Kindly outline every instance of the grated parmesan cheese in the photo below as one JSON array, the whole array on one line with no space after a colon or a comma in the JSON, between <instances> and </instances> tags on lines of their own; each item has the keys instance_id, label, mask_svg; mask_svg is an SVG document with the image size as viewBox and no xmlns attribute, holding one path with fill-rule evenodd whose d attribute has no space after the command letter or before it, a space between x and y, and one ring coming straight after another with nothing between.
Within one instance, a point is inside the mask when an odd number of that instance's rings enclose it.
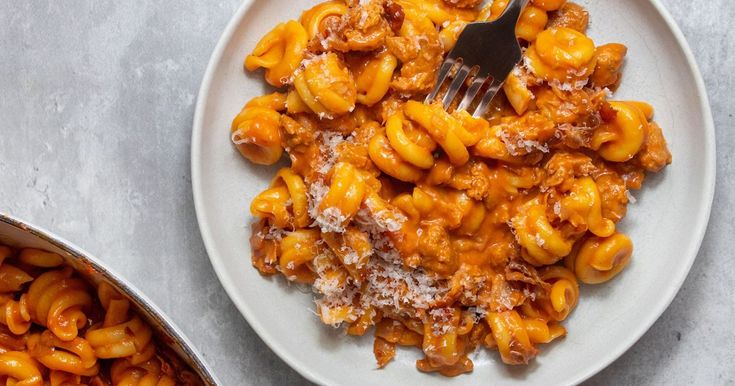
<instances>
[{"instance_id":1,"label":"grated parmesan cheese","mask_svg":"<svg viewBox=\"0 0 735 386\"><path fill-rule=\"evenodd\" d=\"M308 196L309 202L309 207L308 211L311 218L314 219L319 216L319 207L322 201L328 192L330 188L326 186L322 180L318 180L309 185L309 192Z\"/></svg>"},{"instance_id":2,"label":"grated parmesan cheese","mask_svg":"<svg viewBox=\"0 0 735 386\"><path fill-rule=\"evenodd\" d=\"M257 235L257 236L265 240L272 240L279 241L283 239L287 234L292 233L283 229L274 227L270 227L265 234L262 229Z\"/></svg>"},{"instance_id":3,"label":"grated parmesan cheese","mask_svg":"<svg viewBox=\"0 0 735 386\"><path fill-rule=\"evenodd\" d=\"M392 211L387 209L375 210L374 205L369 199L364 202L365 207L360 209L355 217L355 221L360 229L371 234L377 234L385 232L395 232L400 230L407 219L403 214L397 211Z\"/></svg>"},{"instance_id":4,"label":"grated parmesan cheese","mask_svg":"<svg viewBox=\"0 0 735 386\"><path fill-rule=\"evenodd\" d=\"M250 144L257 142L255 137L240 137L240 135L238 131L234 131L231 135L231 140L235 145Z\"/></svg>"},{"instance_id":5,"label":"grated parmesan cheese","mask_svg":"<svg viewBox=\"0 0 735 386\"><path fill-rule=\"evenodd\" d=\"M360 18L357 24L358 29L359 28L363 28L367 26L365 25L369 16L369 13L364 9L361 10Z\"/></svg>"},{"instance_id":6,"label":"grated parmesan cheese","mask_svg":"<svg viewBox=\"0 0 735 386\"><path fill-rule=\"evenodd\" d=\"M314 182L310 185L308 197L309 201L309 206L308 213L313 222L310 226L318 226L322 232L328 232L345 233L344 223L348 219L341 213L340 208L332 207L319 210L321 203L329 190L329 187L325 186L323 181L319 180Z\"/></svg>"},{"instance_id":7,"label":"grated parmesan cheese","mask_svg":"<svg viewBox=\"0 0 735 386\"><path fill-rule=\"evenodd\" d=\"M536 232L535 236L535 240L536 244L540 247L543 247L545 243L545 241L538 232L537 234Z\"/></svg>"},{"instance_id":8,"label":"grated parmesan cheese","mask_svg":"<svg viewBox=\"0 0 735 386\"><path fill-rule=\"evenodd\" d=\"M446 283L440 281L430 276L422 269L406 270L401 266L388 263L381 260L372 259L367 266L368 273L361 299L364 304L380 308L387 308L399 313L413 312L414 309L429 309L434 301L448 292L449 288Z\"/></svg>"},{"instance_id":9,"label":"grated parmesan cheese","mask_svg":"<svg viewBox=\"0 0 735 386\"><path fill-rule=\"evenodd\" d=\"M323 131L317 134L317 140L319 144L320 156L319 154L321 166L316 170L322 174L327 174L333 167L336 163L339 156L337 149L340 144L347 142L354 142L356 133L353 133L345 139L340 133L327 131Z\"/></svg>"},{"instance_id":10,"label":"grated parmesan cheese","mask_svg":"<svg viewBox=\"0 0 735 386\"><path fill-rule=\"evenodd\" d=\"M436 336L444 335L450 331L454 327L450 324L453 316L453 310L449 308L437 308L429 311L429 316L431 317L432 325L432 334Z\"/></svg>"},{"instance_id":11,"label":"grated parmesan cheese","mask_svg":"<svg viewBox=\"0 0 735 386\"><path fill-rule=\"evenodd\" d=\"M630 203L635 204L637 203L637 199L629 192L631 191L626 189L625 194L627 198Z\"/></svg>"},{"instance_id":12,"label":"grated parmesan cheese","mask_svg":"<svg viewBox=\"0 0 735 386\"><path fill-rule=\"evenodd\" d=\"M587 75L588 69L587 67L583 67L579 69L576 69L572 68L567 71L568 74L578 78L585 77L583 76Z\"/></svg>"},{"instance_id":13,"label":"grated parmesan cheese","mask_svg":"<svg viewBox=\"0 0 735 386\"><path fill-rule=\"evenodd\" d=\"M346 265L352 265L357 263L360 259L360 257L355 250L346 245L344 245L340 248L343 253L344 251L343 263Z\"/></svg>"},{"instance_id":14,"label":"grated parmesan cheese","mask_svg":"<svg viewBox=\"0 0 735 386\"><path fill-rule=\"evenodd\" d=\"M336 277L327 278L323 277L318 277L313 284L313 290L317 291L327 297L340 295L345 289L345 285Z\"/></svg>"},{"instance_id":15,"label":"grated parmesan cheese","mask_svg":"<svg viewBox=\"0 0 735 386\"><path fill-rule=\"evenodd\" d=\"M402 259L392 243L383 233L399 231L407 219L403 214L396 211L390 211L384 208L373 215L370 200L365 200L365 206L359 210L354 218L354 222L359 229L369 235L375 254L386 262L396 265L402 265Z\"/></svg>"},{"instance_id":16,"label":"grated parmesan cheese","mask_svg":"<svg viewBox=\"0 0 735 386\"><path fill-rule=\"evenodd\" d=\"M330 207L321 211L314 219L314 221L310 226L317 226L325 233L329 232L342 233L346 232L343 224L346 222L347 218L342 214L340 209L335 207Z\"/></svg>"},{"instance_id":17,"label":"grated parmesan cheese","mask_svg":"<svg viewBox=\"0 0 735 386\"><path fill-rule=\"evenodd\" d=\"M563 83L558 80L554 79L548 83L552 86L562 91L572 92L570 91L580 90L588 84L589 80L587 79L583 79L577 80L573 82L565 82Z\"/></svg>"},{"instance_id":18,"label":"grated parmesan cheese","mask_svg":"<svg viewBox=\"0 0 735 386\"><path fill-rule=\"evenodd\" d=\"M549 149L547 144L543 144L537 141L530 140L526 139L519 135L517 140L513 141L505 130L500 130L496 135L504 144L510 155L514 156L518 156L530 153L536 150L540 151L544 153L548 153ZM521 152L525 150L525 153Z\"/></svg>"}]
</instances>

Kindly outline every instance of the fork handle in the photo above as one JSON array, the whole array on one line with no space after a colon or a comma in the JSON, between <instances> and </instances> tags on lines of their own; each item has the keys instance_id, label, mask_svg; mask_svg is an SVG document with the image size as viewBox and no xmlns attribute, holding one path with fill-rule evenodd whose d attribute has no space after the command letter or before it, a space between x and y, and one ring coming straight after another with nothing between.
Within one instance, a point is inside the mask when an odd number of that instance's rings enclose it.
<instances>
[{"instance_id":1,"label":"fork handle","mask_svg":"<svg viewBox=\"0 0 735 386\"><path fill-rule=\"evenodd\" d=\"M503 22L507 22L512 23L514 27L517 22L524 7L525 7L529 0L511 0L509 4L506 8L504 12L499 18L498 20L502 20Z\"/></svg>"}]
</instances>

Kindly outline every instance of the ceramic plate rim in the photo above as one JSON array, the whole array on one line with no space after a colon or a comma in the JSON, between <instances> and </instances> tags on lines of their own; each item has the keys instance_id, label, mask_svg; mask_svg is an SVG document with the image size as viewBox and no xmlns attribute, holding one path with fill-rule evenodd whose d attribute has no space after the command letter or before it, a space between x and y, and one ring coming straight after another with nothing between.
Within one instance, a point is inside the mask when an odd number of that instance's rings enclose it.
<instances>
[{"instance_id":1,"label":"ceramic plate rim","mask_svg":"<svg viewBox=\"0 0 735 386\"><path fill-rule=\"evenodd\" d=\"M201 146L200 140L204 127L204 114L208 101L209 93L217 65L222 59L227 46L246 13L255 0L243 0L239 7L228 23L211 56L198 94L193 122L191 146L191 159L192 189L197 220L207 254L218 278L224 289L239 311L258 335L281 359L307 379L317 384L329 384L329 381L304 364L291 352L282 347L268 329L252 316L258 310L252 310L248 304L237 296L237 286L225 273L225 268L221 260L214 256L214 241L205 219L200 167L201 156L200 152ZM600 358L597 365L591 367L570 380L574 384L580 383L591 377L612 363L637 342L650 328L670 305L688 275L700 249L708 224L714 197L716 176L716 151L714 122L703 78L687 41L673 18L659 0L648 0L660 15L684 54L697 87L697 93L705 124L704 139L706 156L704 167L706 185L703 190L706 201L696 217L694 241L682 256L687 259L686 269L680 277L673 278L671 287L645 319L635 326L635 331Z\"/></svg>"}]
</instances>

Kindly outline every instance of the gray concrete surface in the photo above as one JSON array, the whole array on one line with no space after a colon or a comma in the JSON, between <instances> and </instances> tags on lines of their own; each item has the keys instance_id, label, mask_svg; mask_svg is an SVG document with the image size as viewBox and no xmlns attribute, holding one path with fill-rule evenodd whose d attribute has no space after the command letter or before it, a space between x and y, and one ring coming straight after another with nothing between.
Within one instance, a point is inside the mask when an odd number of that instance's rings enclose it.
<instances>
[{"instance_id":1,"label":"gray concrete surface","mask_svg":"<svg viewBox=\"0 0 735 386\"><path fill-rule=\"evenodd\" d=\"M214 275L198 232L190 190L189 157L190 132L196 94L210 54L224 26L240 2L236 0L140 0L122 3L105 0L0 0L0 209L52 230L96 254L140 288L173 318L201 351L225 385L307 384L265 346L233 306ZM718 155L718 183L713 213L704 244L689 277L674 302L648 333L626 354L588 383L593 384L735 384L735 304L734 223L735 213L733 169L735 86L735 34L731 24L735 17L735 3L728 0L663 0L689 39L706 81L717 127Z\"/></svg>"}]
</instances>

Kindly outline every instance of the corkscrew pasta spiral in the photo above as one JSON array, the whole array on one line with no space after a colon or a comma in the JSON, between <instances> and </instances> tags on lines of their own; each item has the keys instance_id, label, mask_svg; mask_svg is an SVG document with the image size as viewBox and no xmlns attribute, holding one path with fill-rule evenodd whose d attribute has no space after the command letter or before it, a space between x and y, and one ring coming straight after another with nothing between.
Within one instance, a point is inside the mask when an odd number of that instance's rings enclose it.
<instances>
[{"instance_id":1,"label":"corkscrew pasta spiral","mask_svg":"<svg viewBox=\"0 0 735 386\"><path fill-rule=\"evenodd\" d=\"M289 79L298 67L304 55L304 50L307 44L307 32L299 22L293 20L278 25L260 40L253 51L245 60L245 68L251 72L259 68L266 68L265 77L269 84L279 87L287 83Z\"/></svg>"},{"instance_id":2,"label":"corkscrew pasta spiral","mask_svg":"<svg viewBox=\"0 0 735 386\"><path fill-rule=\"evenodd\" d=\"M281 157L283 153L283 149L281 143L281 132L280 115L274 108L247 104L233 121L231 127L231 138L233 142L242 156L257 164L268 165L276 163Z\"/></svg>"},{"instance_id":3,"label":"corkscrew pasta spiral","mask_svg":"<svg viewBox=\"0 0 735 386\"><path fill-rule=\"evenodd\" d=\"M592 148L597 150L600 155L607 160L617 162L625 162L633 158L638 152L643 144L645 132L645 127L648 123L646 117L636 105L630 103L610 101L610 106L615 112L613 120L600 126L595 132L592 138Z\"/></svg>"},{"instance_id":4,"label":"corkscrew pasta spiral","mask_svg":"<svg viewBox=\"0 0 735 386\"><path fill-rule=\"evenodd\" d=\"M47 327L60 339L64 341L70 341L77 337L79 329L83 327L87 321L85 311L92 306L92 298L89 293L87 285L82 280L72 277L72 268L66 268L61 270L49 271L41 275L33 281L28 290L27 298L30 316L34 323Z\"/></svg>"},{"instance_id":5,"label":"corkscrew pasta spiral","mask_svg":"<svg viewBox=\"0 0 735 386\"><path fill-rule=\"evenodd\" d=\"M174 378L170 375L165 373L162 368L160 360L154 358L145 362L136 364L126 359L117 359L112 365L110 370L112 382L117 385L144 386L144 385L167 386L174 386L176 383Z\"/></svg>"},{"instance_id":6,"label":"corkscrew pasta spiral","mask_svg":"<svg viewBox=\"0 0 735 386\"><path fill-rule=\"evenodd\" d=\"M49 329L40 334L34 334L29 337L28 345L29 351L33 357L49 369L61 371L72 374L83 376L91 376L96 375L99 371L99 366L97 362L97 357L94 350L88 341L80 337L76 337L69 341L64 341L60 339L53 333Z\"/></svg>"},{"instance_id":7,"label":"corkscrew pasta spiral","mask_svg":"<svg viewBox=\"0 0 735 386\"><path fill-rule=\"evenodd\" d=\"M354 110L357 97L357 91L354 79L340 58L335 53L330 53L311 58L294 76L294 86L301 99L309 108L313 112L321 117L330 117L344 114Z\"/></svg>"},{"instance_id":8,"label":"corkscrew pasta spiral","mask_svg":"<svg viewBox=\"0 0 735 386\"><path fill-rule=\"evenodd\" d=\"M300 19L301 24L303 25L309 38L313 38L323 33L328 27L330 19L340 20L348 11L348 7L340 1L326 1L315 6L310 9L303 12Z\"/></svg>"},{"instance_id":9,"label":"corkscrew pasta spiral","mask_svg":"<svg viewBox=\"0 0 735 386\"><path fill-rule=\"evenodd\" d=\"M255 216L262 218L266 218L278 228L287 228L295 229L305 227L309 223L308 212L308 199L305 185L303 179L288 168L282 168L277 173L271 184L271 187L257 196L253 201L251 205L251 213Z\"/></svg>"},{"instance_id":10,"label":"corkscrew pasta spiral","mask_svg":"<svg viewBox=\"0 0 735 386\"><path fill-rule=\"evenodd\" d=\"M615 232L615 226L614 222L602 216L602 202L598 188L594 180L589 177L584 177L574 181L569 195L563 198L561 202L561 207L566 211L571 213L570 220L573 224L586 225L591 232L596 235L601 237L605 237L609 236Z\"/></svg>"},{"instance_id":11,"label":"corkscrew pasta spiral","mask_svg":"<svg viewBox=\"0 0 735 386\"><path fill-rule=\"evenodd\" d=\"M443 373L451 372L457 367L461 368L460 372L466 372L472 368L471 362L468 363L464 353L464 347L466 343L461 336L467 334L473 323L463 323L461 310L454 308L438 308L430 312L424 325L422 348L427 358L420 361L419 368L423 371L439 371Z\"/></svg>"},{"instance_id":12,"label":"corkscrew pasta spiral","mask_svg":"<svg viewBox=\"0 0 735 386\"><path fill-rule=\"evenodd\" d=\"M436 144L423 129L419 129L404 119L402 112L397 112L389 117L386 122L385 132L376 132L370 142L368 148L368 154L376 166L382 171L400 180L407 181L417 181L423 174L422 169L430 167L429 161L433 160L432 151L436 148Z\"/></svg>"},{"instance_id":13,"label":"corkscrew pasta spiral","mask_svg":"<svg viewBox=\"0 0 735 386\"><path fill-rule=\"evenodd\" d=\"M339 162L334 166L330 180L329 188L319 203L316 219L317 223L329 226L339 230L357 213L365 196L366 186L364 179L352 164L344 162Z\"/></svg>"},{"instance_id":14,"label":"corkscrew pasta spiral","mask_svg":"<svg viewBox=\"0 0 735 386\"><path fill-rule=\"evenodd\" d=\"M9 351L0 354L0 376L8 377L6 383L18 386L43 386L43 380L40 369L34 360L25 352Z\"/></svg>"},{"instance_id":15,"label":"corkscrew pasta spiral","mask_svg":"<svg viewBox=\"0 0 735 386\"><path fill-rule=\"evenodd\" d=\"M152 332L139 317L134 317L128 321L110 325L106 324L89 330L86 337L94 349L97 357L105 359L118 358L129 358L133 364L141 363L151 358L155 353L155 347L152 340Z\"/></svg>"},{"instance_id":16,"label":"corkscrew pasta spiral","mask_svg":"<svg viewBox=\"0 0 735 386\"><path fill-rule=\"evenodd\" d=\"M312 261L318 253L316 244L319 239L319 232L315 230L308 230L304 229L295 231L290 233L282 239L279 246L280 254L280 258L279 263L280 269L289 280L294 280L299 282L310 283L314 280L314 274L306 264Z\"/></svg>"},{"instance_id":17,"label":"corkscrew pasta spiral","mask_svg":"<svg viewBox=\"0 0 735 386\"><path fill-rule=\"evenodd\" d=\"M553 81L561 83L573 83L580 80L586 83L586 78L593 72L595 63L593 60L595 51L594 42L583 34L573 29L564 27L552 27L538 34L534 43L528 49L526 53L526 64L533 73L547 81Z\"/></svg>"},{"instance_id":18,"label":"corkscrew pasta spiral","mask_svg":"<svg viewBox=\"0 0 735 386\"><path fill-rule=\"evenodd\" d=\"M475 144L478 139L473 133L468 132L466 128L462 126L458 120L447 113L440 105L436 104L429 106L413 101L407 101L405 108L405 113L407 117L421 125L446 153L451 163L456 166L460 166L466 163L469 159L469 153L467 147Z\"/></svg>"},{"instance_id":19,"label":"corkscrew pasta spiral","mask_svg":"<svg viewBox=\"0 0 735 386\"><path fill-rule=\"evenodd\" d=\"M535 43L536 52L544 62L555 68L565 68L578 69L591 61L594 55L594 44L592 40L583 34L575 30L561 27L562 28L550 28L539 34Z\"/></svg>"},{"instance_id":20,"label":"corkscrew pasta spiral","mask_svg":"<svg viewBox=\"0 0 735 386\"><path fill-rule=\"evenodd\" d=\"M390 88L390 84L394 72L398 65L398 61L396 57L387 51L367 62L357 75L355 79L357 94L356 101L367 106L372 106L381 101L388 92Z\"/></svg>"},{"instance_id":21,"label":"corkscrew pasta spiral","mask_svg":"<svg viewBox=\"0 0 735 386\"><path fill-rule=\"evenodd\" d=\"M591 237L583 241L577 253L569 256L566 261L566 265L573 269L578 279L587 284L596 284L603 283L610 280L619 274L629 264L633 249L632 241L625 235L621 233L616 233L608 237Z\"/></svg>"},{"instance_id":22,"label":"corkscrew pasta spiral","mask_svg":"<svg viewBox=\"0 0 735 386\"><path fill-rule=\"evenodd\" d=\"M42 386L99 385L197 385L202 383L171 352L160 350L154 338L153 330L135 313L128 299L104 281L97 287L96 296L92 284L85 281L66 263L63 257L55 253L32 248L16 249L0 245L0 373L0 379L10 385Z\"/></svg>"},{"instance_id":23,"label":"corkscrew pasta spiral","mask_svg":"<svg viewBox=\"0 0 735 386\"><path fill-rule=\"evenodd\" d=\"M537 350L533 345L524 321L516 311L504 311L502 312L492 312L487 315L487 321L492 332L492 338L494 343L497 347L503 361L508 364L527 364L530 359L536 355ZM534 337L539 334L533 334Z\"/></svg>"},{"instance_id":24,"label":"corkscrew pasta spiral","mask_svg":"<svg viewBox=\"0 0 735 386\"><path fill-rule=\"evenodd\" d=\"M539 266L553 264L555 263L571 252L573 241L567 238L557 229L550 222L546 213L546 206L541 202L540 198L536 198L523 205L518 215L511 220L518 242L525 252L523 256L529 263Z\"/></svg>"},{"instance_id":25,"label":"corkscrew pasta spiral","mask_svg":"<svg viewBox=\"0 0 735 386\"><path fill-rule=\"evenodd\" d=\"M423 175L422 170L416 166L404 160L398 152L392 147L388 138L382 133L378 133L371 139L368 150L370 158L379 169L385 173L401 181L412 182L418 181ZM398 117L393 117L389 120L394 130L401 130L394 126L401 124Z\"/></svg>"},{"instance_id":26,"label":"corkscrew pasta spiral","mask_svg":"<svg viewBox=\"0 0 735 386\"><path fill-rule=\"evenodd\" d=\"M128 358L131 364L139 364L150 360L155 354L155 349L152 330L137 316L129 317L129 301L108 285L103 284L98 289L98 296L105 311L103 323L90 328L85 337L90 343L98 357L106 359L121 358Z\"/></svg>"},{"instance_id":27,"label":"corkscrew pasta spiral","mask_svg":"<svg viewBox=\"0 0 735 386\"><path fill-rule=\"evenodd\" d=\"M0 283L0 293L6 293L20 290L24 284L33 280L33 277L29 275L24 271L12 264L0 261L0 275L3 279Z\"/></svg>"},{"instance_id":28,"label":"corkscrew pasta spiral","mask_svg":"<svg viewBox=\"0 0 735 386\"><path fill-rule=\"evenodd\" d=\"M107 359L128 357L134 355L137 350L135 346L134 338L125 324L129 306L129 301L120 297L115 299L109 298L102 302L105 312L105 317L101 326L97 326L89 330L85 336L93 348L98 358ZM98 293L103 294L109 287L101 287ZM100 297L101 300L105 298Z\"/></svg>"},{"instance_id":29,"label":"corkscrew pasta spiral","mask_svg":"<svg viewBox=\"0 0 735 386\"><path fill-rule=\"evenodd\" d=\"M2 311L2 316L0 316L0 322L6 325L13 334L20 335L24 334L29 330L31 325L30 314L28 307L27 294L22 294L19 300L10 299L6 299L1 311Z\"/></svg>"},{"instance_id":30,"label":"corkscrew pasta spiral","mask_svg":"<svg viewBox=\"0 0 735 386\"><path fill-rule=\"evenodd\" d=\"M268 189L258 195L251 203L251 213L255 216L269 219L276 227L283 228L289 226L292 221L292 216L288 209L290 195L287 186L277 186Z\"/></svg>"},{"instance_id":31,"label":"corkscrew pasta spiral","mask_svg":"<svg viewBox=\"0 0 735 386\"><path fill-rule=\"evenodd\" d=\"M63 386L76 385L81 384L82 380L81 376L74 374L56 370L51 370L49 373L49 382L51 386Z\"/></svg>"},{"instance_id":32,"label":"corkscrew pasta spiral","mask_svg":"<svg viewBox=\"0 0 735 386\"><path fill-rule=\"evenodd\" d=\"M578 303L580 293L577 278L573 272L561 266L551 266L543 268L539 273L540 278L551 285L547 295L542 302L545 313L552 319L559 322L565 320Z\"/></svg>"}]
</instances>

